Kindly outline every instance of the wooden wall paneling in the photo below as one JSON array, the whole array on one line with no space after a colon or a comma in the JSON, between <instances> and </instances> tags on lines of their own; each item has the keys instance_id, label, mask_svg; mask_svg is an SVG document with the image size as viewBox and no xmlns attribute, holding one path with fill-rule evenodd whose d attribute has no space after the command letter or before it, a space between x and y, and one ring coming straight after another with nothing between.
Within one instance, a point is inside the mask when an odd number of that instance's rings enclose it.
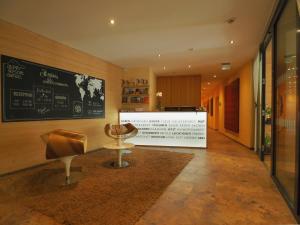
<instances>
[{"instance_id":1,"label":"wooden wall paneling","mask_svg":"<svg viewBox=\"0 0 300 225\"><path fill-rule=\"evenodd\" d=\"M199 106L201 106L201 77L199 76L195 76L192 82L194 84L193 86L194 88L193 93L195 94L191 95L194 97L193 101L194 105Z\"/></svg>"},{"instance_id":2,"label":"wooden wall paneling","mask_svg":"<svg viewBox=\"0 0 300 225\"><path fill-rule=\"evenodd\" d=\"M202 78L198 76L189 76L189 77L187 80L187 86L186 91L187 89L186 101L188 105L193 106L200 106L201 91L201 80L200 82L198 81Z\"/></svg>"},{"instance_id":3,"label":"wooden wall paneling","mask_svg":"<svg viewBox=\"0 0 300 225\"><path fill-rule=\"evenodd\" d=\"M162 102L163 106L195 106L199 107L201 104L201 76L191 76L185 75L187 76L175 76L157 77L157 91L162 91L163 95Z\"/></svg>"},{"instance_id":4,"label":"wooden wall paneling","mask_svg":"<svg viewBox=\"0 0 300 225\"><path fill-rule=\"evenodd\" d=\"M175 76L177 77L171 77L171 95L172 97L171 106L182 106L185 101L185 95L186 95L184 90L186 89L186 80L179 76Z\"/></svg>"},{"instance_id":5,"label":"wooden wall paneling","mask_svg":"<svg viewBox=\"0 0 300 225\"><path fill-rule=\"evenodd\" d=\"M43 163L45 163L45 147L40 137L43 134L55 129L61 128L85 133L88 137L88 150L93 150L98 148L102 148L103 145L111 140L105 136L103 129L105 124L109 122L114 123L118 123L118 111L121 105L121 78L123 74L122 68L80 51L74 49L10 23L0 20L0 53L22 59L35 62L70 71L91 75L105 80L105 119L99 119L56 120L50 121L16 122L5 123L0 122L0 174L10 172Z\"/></svg>"},{"instance_id":6,"label":"wooden wall paneling","mask_svg":"<svg viewBox=\"0 0 300 225\"><path fill-rule=\"evenodd\" d=\"M157 77L157 92L159 92L161 91L163 95L162 100L162 106L166 106L171 105L172 100L171 89L171 78L169 77Z\"/></svg>"}]
</instances>

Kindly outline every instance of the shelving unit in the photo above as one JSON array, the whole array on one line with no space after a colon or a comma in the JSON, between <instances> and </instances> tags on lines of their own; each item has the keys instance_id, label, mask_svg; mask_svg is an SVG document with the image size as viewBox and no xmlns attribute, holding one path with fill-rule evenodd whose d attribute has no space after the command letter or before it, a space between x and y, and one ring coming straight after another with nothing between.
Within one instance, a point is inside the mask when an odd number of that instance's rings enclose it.
<instances>
[{"instance_id":1,"label":"shelving unit","mask_svg":"<svg viewBox=\"0 0 300 225\"><path fill-rule=\"evenodd\" d=\"M137 107L138 108L147 108L149 103L149 85L139 85L127 84L122 86L122 108L131 111L135 111Z\"/></svg>"}]
</instances>

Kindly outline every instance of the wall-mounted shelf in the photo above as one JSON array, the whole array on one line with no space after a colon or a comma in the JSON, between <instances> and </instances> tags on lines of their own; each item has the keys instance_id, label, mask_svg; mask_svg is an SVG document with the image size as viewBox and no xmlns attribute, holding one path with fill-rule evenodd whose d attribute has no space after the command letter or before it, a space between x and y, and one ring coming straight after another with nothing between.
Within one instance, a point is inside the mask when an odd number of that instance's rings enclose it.
<instances>
[{"instance_id":1,"label":"wall-mounted shelf","mask_svg":"<svg viewBox=\"0 0 300 225\"><path fill-rule=\"evenodd\" d=\"M122 88L122 104L148 104L149 102L149 86L147 85L123 85Z\"/></svg>"}]
</instances>

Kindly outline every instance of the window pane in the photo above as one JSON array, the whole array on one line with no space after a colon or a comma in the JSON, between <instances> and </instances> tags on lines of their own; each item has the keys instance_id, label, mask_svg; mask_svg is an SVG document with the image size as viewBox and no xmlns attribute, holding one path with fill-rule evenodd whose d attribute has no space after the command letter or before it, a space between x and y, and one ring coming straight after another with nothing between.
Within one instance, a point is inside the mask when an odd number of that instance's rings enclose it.
<instances>
[{"instance_id":1,"label":"window pane","mask_svg":"<svg viewBox=\"0 0 300 225\"><path fill-rule=\"evenodd\" d=\"M276 175L292 202L295 202L295 198L294 194L295 190L295 174L296 132L296 81L297 83L296 74L296 16L297 18L296 4L296 0L289 0L277 24L277 44L276 87L276 95L277 99L276 110L276 138L275 142L276 154Z\"/></svg>"}]
</instances>

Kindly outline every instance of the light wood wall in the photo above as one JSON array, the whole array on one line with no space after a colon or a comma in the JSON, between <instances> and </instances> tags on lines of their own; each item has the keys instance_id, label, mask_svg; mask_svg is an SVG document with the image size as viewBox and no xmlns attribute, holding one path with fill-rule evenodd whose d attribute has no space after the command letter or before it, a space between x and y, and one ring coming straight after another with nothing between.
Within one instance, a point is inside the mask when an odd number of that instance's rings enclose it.
<instances>
[{"instance_id":1,"label":"light wood wall","mask_svg":"<svg viewBox=\"0 0 300 225\"><path fill-rule=\"evenodd\" d=\"M0 122L0 174L6 173L40 164L45 162L45 147L41 140L40 135L55 129L61 128L81 132L87 134L88 138L88 150L93 150L101 147L106 143L110 141L105 135L103 131L104 125L109 122L113 123L117 123L118 119L118 111L121 105L121 79L123 75L123 69L98 58L69 47L4 21L0 19L0 53L22 59L74 72L82 73L101 78L105 80L105 110L105 119L88 119L68 120L46 121L22 122L12 122L6 123Z\"/></svg>"},{"instance_id":2,"label":"light wood wall","mask_svg":"<svg viewBox=\"0 0 300 225\"><path fill-rule=\"evenodd\" d=\"M165 76L157 77L157 91L161 91L163 93L162 102L162 106L195 106L199 107L201 104L201 75L195 75L191 76L185 75L187 76Z\"/></svg>"}]
</instances>

